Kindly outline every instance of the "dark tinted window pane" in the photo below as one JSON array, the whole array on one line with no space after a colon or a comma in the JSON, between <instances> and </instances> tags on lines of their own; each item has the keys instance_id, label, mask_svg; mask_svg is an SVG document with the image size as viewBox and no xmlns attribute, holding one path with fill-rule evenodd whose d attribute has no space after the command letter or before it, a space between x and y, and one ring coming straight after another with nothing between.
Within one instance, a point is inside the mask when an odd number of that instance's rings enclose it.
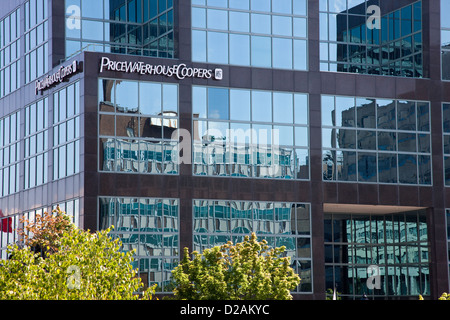
<instances>
[{"instance_id":1,"label":"dark tinted window pane","mask_svg":"<svg viewBox=\"0 0 450 320\"><path fill-rule=\"evenodd\" d=\"M396 129L396 116L395 101L391 100L382 100L378 99L377 102L377 120L378 128L381 129Z\"/></svg>"},{"instance_id":2,"label":"dark tinted window pane","mask_svg":"<svg viewBox=\"0 0 450 320\"><path fill-rule=\"evenodd\" d=\"M442 79L445 80L450 80L450 51L444 51L443 50L441 59L442 61ZM448 44L445 48L450 47Z\"/></svg>"},{"instance_id":3,"label":"dark tinted window pane","mask_svg":"<svg viewBox=\"0 0 450 320\"><path fill-rule=\"evenodd\" d=\"M414 133L398 133L398 151L411 152L416 152L416 134Z\"/></svg>"},{"instance_id":4,"label":"dark tinted window pane","mask_svg":"<svg viewBox=\"0 0 450 320\"><path fill-rule=\"evenodd\" d=\"M418 156L419 174L419 183L422 184L431 185L431 179L432 181L431 174L431 156L420 155Z\"/></svg>"},{"instance_id":5,"label":"dark tinted window pane","mask_svg":"<svg viewBox=\"0 0 450 320\"><path fill-rule=\"evenodd\" d=\"M418 152L425 153L430 153L431 151L431 146L430 135L428 134L418 134L417 140L418 142ZM445 150L445 145L444 148Z\"/></svg>"},{"instance_id":6,"label":"dark tinted window pane","mask_svg":"<svg viewBox=\"0 0 450 320\"><path fill-rule=\"evenodd\" d=\"M443 129L445 133L450 133L450 104L444 104L443 107Z\"/></svg>"},{"instance_id":7,"label":"dark tinted window pane","mask_svg":"<svg viewBox=\"0 0 450 320\"><path fill-rule=\"evenodd\" d=\"M375 113L375 100L371 99L366 99L358 98L356 99L357 115L357 121L358 127L363 128L376 128Z\"/></svg>"},{"instance_id":8,"label":"dark tinted window pane","mask_svg":"<svg viewBox=\"0 0 450 320\"><path fill-rule=\"evenodd\" d=\"M377 146L376 139L376 131L375 131L358 130L357 134L358 140L358 149L371 150L376 150Z\"/></svg>"},{"instance_id":9,"label":"dark tinted window pane","mask_svg":"<svg viewBox=\"0 0 450 320\"><path fill-rule=\"evenodd\" d=\"M398 157L399 177L399 181L400 183L411 184L416 184L417 182L417 160L415 155L409 155L399 154Z\"/></svg>"},{"instance_id":10,"label":"dark tinted window pane","mask_svg":"<svg viewBox=\"0 0 450 320\"><path fill-rule=\"evenodd\" d=\"M399 101L397 105L398 126L398 130L416 130L416 117L415 102L407 101Z\"/></svg>"},{"instance_id":11,"label":"dark tinted window pane","mask_svg":"<svg viewBox=\"0 0 450 320\"><path fill-rule=\"evenodd\" d=\"M341 181L356 181L357 176L357 172L356 167L357 169L356 156L356 152L352 152L344 151L339 153L337 161L338 175L337 179Z\"/></svg>"},{"instance_id":12,"label":"dark tinted window pane","mask_svg":"<svg viewBox=\"0 0 450 320\"><path fill-rule=\"evenodd\" d=\"M138 82L124 81L116 81L116 96L115 103L117 107L117 112L136 112L138 109Z\"/></svg>"},{"instance_id":13,"label":"dark tinted window pane","mask_svg":"<svg viewBox=\"0 0 450 320\"><path fill-rule=\"evenodd\" d=\"M352 130L340 129L337 134L338 147L340 148L349 149L355 149L356 147L356 130Z\"/></svg>"},{"instance_id":14,"label":"dark tinted window pane","mask_svg":"<svg viewBox=\"0 0 450 320\"><path fill-rule=\"evenodd\" d=\"M396 137L397 133L395 132L378 132L378 150L389 151L396 151L397 149L397 139Z\"/></svg>"},{"instance_id":15,"label":"dark tinted window pane","mask_svg":"<svg viewBox=\"0 0 450 320\"><path fill-rule=\"evenodd\" d=\"M445 179L445 184L446 186L450 186L450 157L444 157L444 161Z\"/></svg>"},{"instance_id":16,"label":"dark tinted window pane","mask_svg":"<svg viewBox=\"0 0 450 320\"><path fill-rule=\"evenodd\" d=\"M378 166L379 182L382 183L397 183L397 155L395 154L388 154L380 153L378 156Z\"/></svg>"},{"instance_id":17,"label":"dark tinted window pane","mask_svg":"<svg viewBox=\"0 0 450 320\"><path fill-rule=\"evenodd\" d=\"M430 129L430 121L429 104L427 103L418 102L417 105L417 130L420 131L429 131Z\"/></svg>"},{"instance_id":18,"label":"dark tinted window pane","mask_svg":"<svg viewBox=\"0 0 450 320\"><path fill-rule=\"evenodd\" d=\"M162 109L162 90L160 84L152 83L141 82L139 85L139 103L140 107L139 109L141 114L161 115Z\"/></svg>"},{"instance_id":19,"label":"dark tinted window pane","mask_svg":"<svg viewBox=\"0 0 450 320\"><path fill-rule=\"evenodd\" d=\"M333 151L324 151L322 159L323 177L324 180L334 180L336 179L335 172L335 152Z\"/></svg>"},{"instance_id":20,"label":"dark tinted window pane","mask_svg":"<svg viewBox=\"0 0 450 320\"><path fill-rule=\"evenodd\" d=\"M449 154L450 154L450 135L445 135L443 136L444 146L444 153Z\"/></svg>"}]
</instances>

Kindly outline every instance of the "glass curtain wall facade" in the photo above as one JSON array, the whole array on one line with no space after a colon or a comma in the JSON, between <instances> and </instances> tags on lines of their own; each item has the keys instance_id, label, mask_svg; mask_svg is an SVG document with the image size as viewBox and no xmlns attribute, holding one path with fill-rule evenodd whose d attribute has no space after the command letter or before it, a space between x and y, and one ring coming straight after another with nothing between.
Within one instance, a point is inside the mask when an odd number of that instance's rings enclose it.
<instances>
[{"instance_id":1,"label":"glass curtain wall facade","mask_svg":"<svg viewBox=\"0 0 450 320\"><path fill-rule=\"evenodd\" d=\"M322 136L323 158L323 180L328 181L356 181L364 183L382 183L432 185L430 117L430 109L429 102L396 100L390 99L374 99L358 97L332 96L322 95Z\"/></svg>"},{"instance_id":2,"label":"glass curtain wall facade","mask_svg":"<svg viewBox=\"0 0 450 320\"><path fill-rule=\"evenodd\" d=\"M193 169L194 175L292 179L309 179L308 94L240 89L193 86L193 149Z\"/></svg>"},{"instance_id":3,"label":"glass curtain wall facade","mask_svg":"<svg viewBox=\"0 0 450 320\"><path fill-rule=\"evenodd\" d=\"M450 3L445 0L441 0L441 12L440 10L441 18L441 72L442 80L450 80L450 22L448 18L447 14L450 10Z\"/></svg>"},{"instance_id":4,"label":"glass curtain wall facade","mask_svg":"<svg viewBox=\"0 0 450 320\"><path fill-rule=\"evenodd\" d=\"M442 106L442 114L443 136L443 151L444 171L444 182L445 186L450 186L450 103L444 103Z\"/></svg>"},{"instance_id":5,"label":"glass curtain wall facade","mask_svg":"<svg viewBox=\"0 0 450 320\"><path fill-rule=\"evenodd\" d=\"M192 0L192 61L247 66L273 68L301 70L307 70L307 0L296 1L288 0Z\"/></svg>"},{"instance_id":6,"label":"glass curtain wall facade","mask_svg":"<svg viewBox=\"0 0 450 320\"><path fill-rule=\"evenodd\" d=\"M20 112L16 112L0 119L0 196L4 197L19 191L19 177L20 159L19 155L21 146L19 126L20 120Z\"/></svg>"},{"instance_id":7,"label":"glass curtain wall facade","mask_svg":"<svg viewBox=\"0 0 450 320\"><path fill-rule=\"evenodd\" d=\"M178 86L174 84L115 80L109 79L99 79L99 170L109 172L152 174L178 174L178 169L178 112Z\"/></svg>"},{"instance_id":8,"label":"glass curtain wall facade","mask_svg":"<svg viewBox=\"0 0 450 320\"><path fill-rule=\"evenodd\" d=\"M24 189L34 188L36 186L44 184L48 182L48 161L50 153L49 142L49 123L50 125L48 106L49 105L48 98L46 97L26 107L25 112L24 163Z\"/></svg>"},{"instance_id":9,"label":"glass curtain wall facade","mask_svg":"<svg viewBox=\"0 0 450 320\"><path fill-rule=\"evenodd\" d=\"M80 172L80 139L81 135L80 128L80 87L79 82L76 82L58 91L53 94L53 180L57 180Z\"/></svg>"},{"instance_id":10,"label":"glass curtain wall facade","mask_svg":"<svg viewBox=\"0 0 450 320\"><path fill-rule=\"evenodd\" d=\"M194 199L193 204L193 234L194 240L193 249L200 252L204 249L225 244L230 240L234 243L242 242L245 236L255 231L259 241L263 239L267 241L269 246L274 247L286 246L285 255L291 258L291 266L302 280L299 286L292 291L305 293L312 292L312 267L311 234L310 205L301 203L248 201L224 200L208 200Z\"/></svg>"},{"instance_id":11,"label":"glass curtain wall facade","mask_svg":"<svg viewBox=\"0 0 450 320\"><path fill-rule=\"evenodd\" d=\"M48 28L48 3L44 0L30 0L25 3L25 28L24 38L25 64L25 83L28 83L42 76L49 71L52 66L49 65L49 46L48 41L49 35Z\"/></svg>"},{"instance_id":12,"label":"glass curtain wall facade","mask_svg":"<svg viewBox=\"0 0 450 320\"><path fill-rule=\"evenodd\" d=\"M171 280L171 272L178 262L180 250L179 245L179 199L157 198L129 198L101 197L99 201L100 223L100 229L106 229L114 225L111 236L120 238L124 251L136 250L135 255L134 267L138 268L140 276L146 286L157 284L157 292L171 292L173 288Z\"/></svg>"},{"instance_id":13,"label":"glass curtain wall facade","mask_svg":"<svg viewBox=\"0 0 450 320\"><path fill-rule=\"evenodd\" d=\"M20 7L9 14L0 21L0 98L5 96L18 89L20 85Z\"/></svg>"},{"instance_id":14,"label":"glass curtain wall facade","mask_svg":"<svg viewBox=\"0 0 450 320\"><path fill-rule=\"evenodd\" d=\"M168 58L175 58L174 35L174 15L173 0L113 0L66 0L66 17L68 21L66 25L66 58L82 50L86 50L137 55Z\"/></svg>"}]
</instances>

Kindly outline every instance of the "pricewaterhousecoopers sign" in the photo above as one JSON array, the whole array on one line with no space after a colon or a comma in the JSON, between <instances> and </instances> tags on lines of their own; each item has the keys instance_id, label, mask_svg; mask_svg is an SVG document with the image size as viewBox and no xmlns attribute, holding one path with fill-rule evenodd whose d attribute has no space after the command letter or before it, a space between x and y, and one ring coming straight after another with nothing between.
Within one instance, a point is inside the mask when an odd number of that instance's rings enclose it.
<instances>
[{"instance_id":1,"label":"pricewaterhousecoopers sign","mask_svg":"<svg viewBox=\"0 0 450 320\"><path fill-rule=\"evenodd\" d=\"M154 65L141 62L119 61L112 60L107 57L101 57L100 72L109 71L131 73L138 73L142 75L163 75L169 77L175 77L180 80L187 78L197 78L222 80L223 76L223 72L222 69L217 68L213 70L210 69L190 67L183 63L170 66L162 65Z\"/></svg>"}]
</instances>

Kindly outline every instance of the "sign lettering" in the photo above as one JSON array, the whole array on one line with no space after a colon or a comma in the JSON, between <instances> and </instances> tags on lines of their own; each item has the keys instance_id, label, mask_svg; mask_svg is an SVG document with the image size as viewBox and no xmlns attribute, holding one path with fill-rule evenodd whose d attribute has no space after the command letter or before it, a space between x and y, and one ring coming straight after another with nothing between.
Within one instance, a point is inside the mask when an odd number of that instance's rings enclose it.
<instances>
[{"instance_id":1,"label":"sign lettering","mask_svg":"<svg viewBox=\"0 0 450 320\"><path fill-rule=\"evenodd\" d=\"M183 63L171 66L147 64L143 62L117 61L113 61L107 57L102 57L100 65L100 73L107 71L130 73L137 73L143 75L163 75L169 77L175 77L180 80L187 78L197 78L222 80L223 74L222 69L216 69L214 70L202 68L196 68L190 67Z\"/></svg>"},{"instance_id":2,"label":"sign lettering","mask_svg":"<svg viewBox=\"0 0 450 320\"><path fill-rule=\"evenodd\" d=\"M35 93L36 95L40 92L44 91L55 85L64 81L71 76L80 71L81 71L81 67L80 63L75 59L72 64L65 66L61 66L56 72L52 74L47 76L41 80L35 80Z\"/></svg>"}]
</instances>

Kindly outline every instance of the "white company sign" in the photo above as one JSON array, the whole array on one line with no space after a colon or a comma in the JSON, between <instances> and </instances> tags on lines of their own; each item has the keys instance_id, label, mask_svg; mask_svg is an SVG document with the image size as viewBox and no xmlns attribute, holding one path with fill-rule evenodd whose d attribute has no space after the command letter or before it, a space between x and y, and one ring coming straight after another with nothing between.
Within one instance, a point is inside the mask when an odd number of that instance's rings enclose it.
<instances>
[{"instance_id":1,"label":"white company sign","mask_svg":"<svg viewBox=\"0 0 450 320\"><path fill-rule=\"evenodd\" d=\"M157 65L147 64L143 62L117 61L112 60L107 57L102 57L100 65L100 73L106 71L110 71L130 73L138 73L142 75L163 75L169 77L175 77L180 80L187 78L197 78L222 80L223 76L223 72L222 69L217 68L213 70L210 69L189 67L183 63L170 66L162 65Z\"/></svg>"}]
</instances>

